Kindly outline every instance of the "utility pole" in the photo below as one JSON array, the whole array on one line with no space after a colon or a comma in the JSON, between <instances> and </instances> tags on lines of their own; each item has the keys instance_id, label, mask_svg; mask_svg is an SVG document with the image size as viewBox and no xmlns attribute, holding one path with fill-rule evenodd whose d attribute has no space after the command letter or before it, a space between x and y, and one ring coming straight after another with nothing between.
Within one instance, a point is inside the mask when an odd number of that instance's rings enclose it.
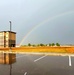
<instances>
[{"instance_id":1,"label":"utility pole","mask_svg":"<svg viewBox=\"0 0 74 75\"><path fill-rule=\"evenodd\" d=\"M10 41L9 42L10 50L11 52L11 21L9 21L10 25Z\"/></svg>"}]
</instances>

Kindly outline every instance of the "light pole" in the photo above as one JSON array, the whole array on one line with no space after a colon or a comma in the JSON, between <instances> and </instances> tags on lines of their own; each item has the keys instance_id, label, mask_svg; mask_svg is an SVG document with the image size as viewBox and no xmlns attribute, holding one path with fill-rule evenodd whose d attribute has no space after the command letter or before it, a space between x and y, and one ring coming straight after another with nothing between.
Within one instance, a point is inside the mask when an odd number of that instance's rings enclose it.
<instances>
[{"instance_id":1,"label":"light pole","mask_svg":"<svg viewBox=\"0 0 74 75\"><path fill-rule=\"evenodd\" d=\"M9 42L10 50L11 52L11 21L9 21L10 25L10 41Z\"/></svg>"}]
</instances>

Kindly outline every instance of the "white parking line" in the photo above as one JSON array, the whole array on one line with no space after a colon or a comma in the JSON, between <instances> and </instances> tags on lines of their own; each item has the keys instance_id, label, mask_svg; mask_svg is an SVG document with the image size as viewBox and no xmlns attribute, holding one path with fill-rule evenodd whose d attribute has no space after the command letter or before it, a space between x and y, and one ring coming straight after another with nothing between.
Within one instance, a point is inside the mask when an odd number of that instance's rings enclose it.
<instances>
[{"instance_id":1,"label":"white parking line","mask_svg":"<svg viewBox=\"0 0 74 75\"><path fill-rule=\"evenodd\" d=\"M27 75L27 72L25 72L24 75Z\"/></svg>"},{"instance_id":2,"label":"white parking line","mask_svg":"<svg viewBox=\"0 0 74 75\"><path fill-rule=\"evenodd\" d=\"M71 61L71 56L69 56L69 66L72 66Z\"/></svg>"},{"instance_id":3,"label":"white parking line","mask_svg":"<svg viewBox=\"0 0 74 75\"><path fill-rule=\"evenodd\" d=\"M48 55L45 55L39 58L34 60L34 62L38 62L37 61L42 59L43 58L47 56Z\"/></svg>"}]
</instances>

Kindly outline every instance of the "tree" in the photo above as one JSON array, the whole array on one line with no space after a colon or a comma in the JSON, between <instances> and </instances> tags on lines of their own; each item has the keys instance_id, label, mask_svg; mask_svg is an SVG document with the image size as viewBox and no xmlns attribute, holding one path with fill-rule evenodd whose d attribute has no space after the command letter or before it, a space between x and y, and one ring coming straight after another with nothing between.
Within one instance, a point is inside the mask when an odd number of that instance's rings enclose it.
<instances>
[{"instance_id":1,"label":"tree","mask_svg":"<svg viewBox=\"0 0 74 75\"><path fill-rule=\"evenodd\" d=\"M51 42L50 44L49 42L49 46L52 46Z\"/></svg>"},{"instance_id":2,"label":"tree","mask_svg":"<svg viewBox=\"0 0 74 75\"><path fill-rule=\"evenodd\" d=\"M56 43L56 46L60 46L60 44L58 43Z\"/></svg>"},{"instance_id":3,"label":"tree","mask_svg":"<svg viewBox=\"0 0 74 75\"><path fill-rule=\"evenodd\" d=\"M38 43L37 46L40 46Z\"/></svg>"},{"instance_id":4,"label":"tree","mask_svg":"<svg viewBox=\"0 0 74 75\"><path fill-rule=\"evenodd\" d=\"M31 46L35 47L37 45L34 44Z\"/></svg>"},{"instance_id":5,"label":"tree","mask_svg":"<svg viewBox=\"0 0 74 75\"><path fill-rule=\"evenodd\" d=\"M55 43L50 44L53 46L55 46Z\"/></svg>"},{"instance_id":6,"label":"tree","mask_svg":"<svg viewBox=\"0 0 74 75\"><path fill-rule=\"evenodd\" d=\"M30 42L29 44L28 42L28 46L31 46Z\"/></svg>"},{"instance_id":7,"label":"tree","mask_svg":"<svg viewBox=\"0 0 74 75\"><path fill-rule=\"evenodd\" d=\"M41 43L40 46L44 46L45 45Z\"/></svg>"}]
</instances>

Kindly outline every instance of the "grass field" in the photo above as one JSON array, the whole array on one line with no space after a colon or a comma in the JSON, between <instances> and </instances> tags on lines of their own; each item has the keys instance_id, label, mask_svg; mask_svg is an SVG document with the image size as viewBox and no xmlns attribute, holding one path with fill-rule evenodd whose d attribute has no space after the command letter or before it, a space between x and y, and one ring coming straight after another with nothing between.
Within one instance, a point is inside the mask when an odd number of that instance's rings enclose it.
<instances>
[{"instance_id":1,"label":"grass field","mask_svg":"<svg viewBox=\"0 0 74 75\"><path fill-rule=\"evenodd\" d=\"M45 47L41 46L43 47L19 47L11 48L12 50L12 52L45 52L58 53L74 53L74 47L60 47L62 46L58 47L53 47L43 46ZM9 48L0 48L0 51L9 51L11 49Z\"/></svg>"}]
</instances>

